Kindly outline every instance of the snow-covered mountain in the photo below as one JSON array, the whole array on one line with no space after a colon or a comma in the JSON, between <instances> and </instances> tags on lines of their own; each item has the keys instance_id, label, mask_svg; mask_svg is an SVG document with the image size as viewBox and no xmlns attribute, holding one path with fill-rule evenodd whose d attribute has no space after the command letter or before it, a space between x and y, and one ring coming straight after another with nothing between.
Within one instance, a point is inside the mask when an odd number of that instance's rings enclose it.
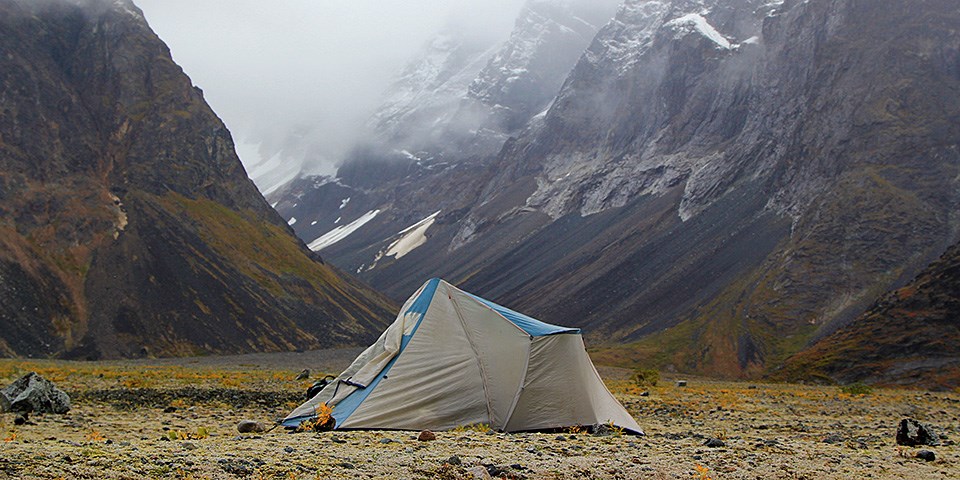
<instances>
[{"instance_id":1,"label":"snow-covered mountain","mask_svg":"<svg viewBox=\"0 0 960 480\"><path fill-rule=\"evenodd\" d=\"M599 354L624 363L644 362L733 376L759 373L862 312L881 293L908 280L958 239L960 195L960 98L953 94L960 86L960 15L951 1L933 0L918 10L905 0L626 0L583 48L553 94L536 101L519 86L536 76L509 59L531 59L520 39L535 31L557 31L550 44L575 38L572 20L552 22L565 28L533 28L546 23L519 21L510 42L484 65L451 115L434 117L437 132L445 132L462 111L481 111L482 127L432 143L443 156L407 149L414 159L387 161L372 149L353 157L332 180L304 179L274 198L283 216L299 218L294 228L308 242L377 210L376 216L321 251L325 258L400 299L427 277L440 276L546 320L583 326L595 342L616 342ZM478 154L476 138L507 138L493 155ZM391 244L417 245L391 257Z\"/></svg>"}]
</instances>

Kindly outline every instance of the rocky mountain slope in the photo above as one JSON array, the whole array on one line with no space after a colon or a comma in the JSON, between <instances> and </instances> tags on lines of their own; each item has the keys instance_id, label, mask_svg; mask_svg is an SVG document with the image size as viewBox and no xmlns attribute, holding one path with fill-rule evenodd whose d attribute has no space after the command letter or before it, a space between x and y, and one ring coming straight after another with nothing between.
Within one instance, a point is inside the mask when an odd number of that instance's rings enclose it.
<instances>
[{"instance_id":1,"label":"rocky mountain slope","mask_svg":"<svg viewBox=\"0 0 960 480\"><path fill-rule=\"evenodd\" d=\"M128 0L1 0L0 5L0 287L0 353L9 356L59 356L92 358L143 355L169 355L284 350L364 343L374 339L391 315L392 303L356 281L317 261L259 194L238 161L230 134L146 23L140 11Z\"/></svg>"},{"instance_id":2,"label":"rocky mountain slope","mask_svg":"<svg viewBox=\"0 0 960 480\"><path fill-rule=\"evenodd\" d=\"M779 377L792 380L821 380L846 383L857 381L950 390L960 386L960 244L954 246L907 285L885 295L862 315L853 322L789 359L785 367L776 373Z\"/></svg>"},{"instance_id":3,"label":"rocky mountain slope","mask_svg":"<svg viewBox=\"0 0 960 480\"><path fill-rule=\"evenodd\" d=\"M298 234L332 261L400 299L425 279L437 275L550 322L584 327L603 362L641 364L728 376L755 376L855 318L885 291L902 286L958 239L960 104L960 14L949 0L930 0L919 9L904 0L673 0L651 1L627 0L589 44L543 114L533 116L492 158L469 162L405 164L394 170L358 158L342 167L337 179L312 179L275 198L281 213L315 229L298 229Z\"/></svg>"}]
</instances>

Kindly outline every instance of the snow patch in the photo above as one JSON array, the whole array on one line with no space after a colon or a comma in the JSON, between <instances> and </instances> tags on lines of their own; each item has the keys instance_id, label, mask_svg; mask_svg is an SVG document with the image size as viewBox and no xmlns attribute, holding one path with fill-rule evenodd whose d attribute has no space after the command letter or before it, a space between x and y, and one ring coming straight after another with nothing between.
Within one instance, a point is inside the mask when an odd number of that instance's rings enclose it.
<instances>
[{"instance_id":1,"label":"snow patch","mask_svg":"<svg viewBox=\"0 0 960 480\"><path fill-rule=\"evenodd\" d=\"M313 251L319 251L336 243L342 240L376 217L380 210L378 209L369 211L357 219L347 225L339 226L319 237L308 244L308 247Z\"/></svg>"},{"instance_id":2,"label":"snow patch","mask_svg":"<svg viewBox=\"0 0 960 480\"><path fill-rule=\"evenodd\" d=\"M296 217L292 217L287 221L288 225L294 225L297 221Z\"/></svg>"},{"instance_id":3,"label":"snow patch","mask_svg":"<svg viewBox=\"0 0 960 480\"><path fill-rule=\"evenodd\" d=\"M400 238L391 243L384 255L399 259L425 243L427 239L425 235L426 231L432 226L437 216L442 211L438 211L427 217L399 232Z\"/></svg>"},{"instance_id":4,"label":"snow patch","mask_svg":"<svg viewBox=\"0 0 960 480\"><path fill-rule=\"evenodd\" d=\"M317 224L319 222L315 220L313 221L312 221L310 225L313 226Z\"/></svg>"},{"instance_id":5,"label":"snow patch","mask_svg":"<svg viewBox=\"0 0 960 480\"><path fill-rule=\"evenodd\" d=\"M732 48L731 43L722 35L701 15L697 13L691 13L670 21L665 24L666 27L672 28L678 32L678 34L683 35L696 31L722 48L728 50Z\"/></svg>"},{"instance_id":6,"label":"snow patch","mask_svg":"<svg viewBox=\"0 0 960 480\"><path fill-rule=\"evenodd\" d=\"M341 204L339 208L341 210L347 206L351 199L351 197L347 197L341 201Z\"/></svg>"}]
</instances>

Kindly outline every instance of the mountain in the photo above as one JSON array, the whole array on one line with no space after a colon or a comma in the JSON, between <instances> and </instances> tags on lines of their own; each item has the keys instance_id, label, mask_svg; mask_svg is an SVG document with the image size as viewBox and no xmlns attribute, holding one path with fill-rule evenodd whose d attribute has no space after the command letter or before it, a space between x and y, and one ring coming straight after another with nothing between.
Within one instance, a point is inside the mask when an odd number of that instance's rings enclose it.
<instances>
[{"instance_id":1,"label":"mountain","mask_svg":"<svg viewBox=\"0 0 960 480\"><path fill-rule=\"evenodd\" d=\"M811 343L836 331L866 310L882 293L902 286L959 239L960 108L960 14L952 1L930 0L921 9L904 0L673 0L651 1L627 0L587 45L547 108L512 133L495 156L474 161L385 163L375 156L348 159L335 179L304 179L276 199L284 218L297 217L297 233L328 259L397 299L435 275L547 321L584 327L599 362L652 366L732 377L760 375Z\"/></svg>"},{"instance_id":2,"label":"mountain","mask_svg":"<svg viewBox=\"0 0 960 480\"><path fill-rule=\"evenodd\" d=\"M926 268L909 284L886 294L862 315L849 324L788 359L784 368L774 372L781 379L851 383L856 381L942 390L951 390L960 386L960 244L955 244L939 259Z\"/></svg>"},{"instance_id":3,"label":"mountain","mask_svg":"<svg viewBox=\"0 0 960 480\"><path fill-rule=\"evenodd\" d=\"M0 219L0 353L7 356L99 358L144 355L177 355L282 350L362 344L373 341L391 316L394 304L355 280L318 260L258 193L237 159L231 135L146 23L141 11L128 0L1 0L0 11Z\"/></svg>"}]
</instances>

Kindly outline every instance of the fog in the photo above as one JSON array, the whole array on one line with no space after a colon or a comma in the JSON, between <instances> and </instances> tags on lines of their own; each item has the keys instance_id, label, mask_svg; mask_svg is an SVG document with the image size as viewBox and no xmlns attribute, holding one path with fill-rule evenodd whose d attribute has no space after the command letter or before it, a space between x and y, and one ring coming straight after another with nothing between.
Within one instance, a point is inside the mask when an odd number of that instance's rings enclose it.
<instances>
[{"instance_id":1,"label":"fog","mask_svg":"<svg viewBox=\"0 0 960 480\"><path fill-rule=\"evenodd\" d=\"M524 0L276 0L135 0L152 28L170 48L175 61L182 66L232 132L242 160L252 177L255 169L276 171L271 180L258 182L262 191L302 169L315 173L331 173L347 149L364 135L362 126L378 104L382 93L397 73L430 38L446 26L481 37L506 38Z\"/></svg>"}]
</instances>

